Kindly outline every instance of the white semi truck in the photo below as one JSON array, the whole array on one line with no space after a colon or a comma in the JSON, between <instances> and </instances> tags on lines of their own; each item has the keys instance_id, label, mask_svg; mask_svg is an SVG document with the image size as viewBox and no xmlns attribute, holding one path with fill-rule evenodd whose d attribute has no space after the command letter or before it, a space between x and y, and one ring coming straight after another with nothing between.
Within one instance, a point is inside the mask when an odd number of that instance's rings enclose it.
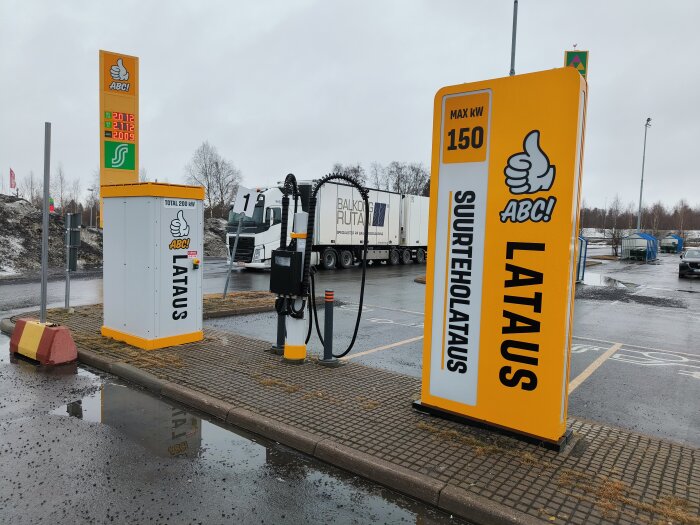
<instances>
[{"instance_id":1,"label":"white semi truck","mask_svg":"<svg viewBox=\"0 0 700 525\"><path fill-rule=\"evenodd\" d=\"M385 261L390 264L424 263L426 258L428 229L429 199L418 195L407 195L375 189L369 189L368 261ZM364 238L364 201L352 186L340 183L328 183L321 187L317 196L315 227L311 263L315 265L319 264L325 269L348 268L361 260ZM282 191L279 186L258 191L252 218L244 216L234 262L251 269L269 269L272 251L279 248L282 217ZM309 196L315 181L305 181L298 184L300 197L297 201L298 211L307 210ZM230 258L240 217L237 213L230 212L227 230L227 245ZM290 198L288 232L292 232L294 201Z\"/></svg>"}]
</instances>

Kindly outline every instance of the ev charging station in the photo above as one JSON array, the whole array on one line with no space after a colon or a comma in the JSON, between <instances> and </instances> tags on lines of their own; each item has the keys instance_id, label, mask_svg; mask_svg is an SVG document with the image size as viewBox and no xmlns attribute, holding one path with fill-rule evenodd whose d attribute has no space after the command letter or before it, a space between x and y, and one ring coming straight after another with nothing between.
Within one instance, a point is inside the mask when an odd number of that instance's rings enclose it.
<instances>
[{"instance_id":1,"label":"ev charging station","mask_svg":"<svg viewBox=\"0 0 700 525\"><path fill-rule=\"evenodd\" d=\"M293 363L301 363L306 359L308 342L315 322L319 338L324 347L324 356L318 363L335 367L338 363L337 359L347 355L354 345L359 328L363 305L365 284L368 243L369 204L368 190L360 185L355 179L338 173L333 173L323 177L316 182L310 194L307 207L308 211L297 211L300 195L294 175L290 174L286 177L283 188L280 249L272 251L270 283L270 291L277 294L276 308L278 315L278 343L272 349L276 351L282 346L284 360ZM358 311L352 340L347 348L339 354L332 353L332 327L326 322L326 339L321 337L315 303L315 294L314 271L310 265L315 226L317 195L320 187L333 180L341 180L356 188L362 197L364 205L364 220L362 272ZM293 227L290 236L291 242L287 244L289 201L290 193L294 199ZM326 309L332 302L332 291L326 298ZM304 316L304 312L308 305L308 326Z\"/></svg>"},{"instance_id":2,"label":"ev charging station","mask_svg":"<svg viewBox=\"0 0 700 525\"><path fill-rule=\"evenodd\" d=\"M101 331L104 336L113 338L143 349L149 350L202 340L203 301L201 260L203 253L203 207L204 189L200 187L157 183L138 183L102 186L104 227L103 299L104 307L104 323Z\"/></svg>"}]
</instances>

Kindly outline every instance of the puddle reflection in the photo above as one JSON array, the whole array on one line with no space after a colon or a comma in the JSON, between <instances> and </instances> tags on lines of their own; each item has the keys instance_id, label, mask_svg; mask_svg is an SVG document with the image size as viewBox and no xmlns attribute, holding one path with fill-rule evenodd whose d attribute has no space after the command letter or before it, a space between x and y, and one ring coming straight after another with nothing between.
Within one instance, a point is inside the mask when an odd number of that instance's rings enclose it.
<instances>
[{"instance_id":1,"label":"puddle reflection","mask_svg":"<svg viewBox=\"0 0 700 525\"><path fill-rule=\"evenodd\" d=\"M586 271L584 275L583 284L591 286L597 286L613 288L630 289L635 289L640 286L637 284L621 281L606 275L595 272Z\"/></svg>"},{"instance_id":2,"label":"puddle reflection","mask_svg":"<svg viewBox=\"0 0 700 525\"><path fill-rule=\"evenodd\" d=\"M91 395L53 410L51 414L75 417L87 421L105 424L116 429L158 456L163 457L196 457L199 453L202 443L202 420L180 408L169 404L144 392L116 383L108 382L101 385L98 391Z\"/></svg>"}]
</instances>

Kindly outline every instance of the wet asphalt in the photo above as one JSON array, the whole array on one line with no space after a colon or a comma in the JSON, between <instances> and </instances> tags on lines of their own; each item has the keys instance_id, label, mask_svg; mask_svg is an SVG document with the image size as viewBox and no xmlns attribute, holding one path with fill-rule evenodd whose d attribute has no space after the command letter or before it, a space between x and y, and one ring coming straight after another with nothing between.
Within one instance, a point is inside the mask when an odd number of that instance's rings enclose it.
<instances>
[{"instance_id":1,"label":"wet asphalt","mask_svg":"<svg viewBox=\"0 0 700 525\"><path fill-rule=\"evenodd\" d=\"M1 521L34 522L53 515L58 521L223 522L277 522L393 523L398 522L443 523L450 517L277 445L255 439L127 387L108 376L99 376L81 369L62 376L46 373L24 363L16 365L0 362L0 506ZM623 346L593 371L569 397L569 415L700 447L700 279L677 279L678 256L663 254L656 265L609 262L587 268L587 279L577 287L570 377L575 379L617 342ZM421 367L423 309L425 286L412 280L426 271L423 265L369 267L361 331L350 357L364 364L420 377ZM339 304L334 311L336 352L349 343L357 311L360 269L317 273L317 297L326 289L334 289ZM274 341L275 313L268 313L205 321L206 325ZM3 317L22 308L34 308L38 301L38 283L0 285L0 309ZM73 304L89 304L101 300L101 279L73 281ZM267 289L270 274L238 271L233 274L232 290ZM205 264L204 293L221 292L226 272L223 260ZM62 282L49 284L49 302L59 307L63 301ZM176 423L189 429L188 437L174 441ZM311 354L323 351L314 334L309 344ZM0 356L7 356L7 338L0 339ZM608 253L609 248L591 247L588 254Z\"/></svg>"},{"instance_id":2,"label":"wet asphalt","mask_svg":"<svg viewBox=\"0 0 700 525\"><path fill-rule=\"evenodd\" d=\"M284 446L220 424L126 384L109 375L72 365L47 370L21 360L9 361L8 337L0 336L0 523L35 523L419 523L424 524L465 523L425 505L307 457Z\"/></svg>"}]
</instances>

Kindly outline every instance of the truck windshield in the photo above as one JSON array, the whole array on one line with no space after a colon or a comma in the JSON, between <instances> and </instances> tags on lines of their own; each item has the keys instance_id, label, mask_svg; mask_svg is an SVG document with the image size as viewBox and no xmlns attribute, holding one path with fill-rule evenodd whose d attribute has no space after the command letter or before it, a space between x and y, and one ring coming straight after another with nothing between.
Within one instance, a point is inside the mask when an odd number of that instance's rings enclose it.
<instances>
[{"instance_id":1,"label":"truck windshield","mask_svg":"<svg viewBox=\"0 0 700 525\"><path fill-rule=\"evenodd\" d=\"M264 231L269 228L269 222L265 220L264 213L265 203L265 199L264 195L259 195L251 217L236 213L232 209L229 213L228 224L227 230L234 233L237 229L239 220L242 218L242 232L258 233Z\"/></svg>"}]
</instances>

